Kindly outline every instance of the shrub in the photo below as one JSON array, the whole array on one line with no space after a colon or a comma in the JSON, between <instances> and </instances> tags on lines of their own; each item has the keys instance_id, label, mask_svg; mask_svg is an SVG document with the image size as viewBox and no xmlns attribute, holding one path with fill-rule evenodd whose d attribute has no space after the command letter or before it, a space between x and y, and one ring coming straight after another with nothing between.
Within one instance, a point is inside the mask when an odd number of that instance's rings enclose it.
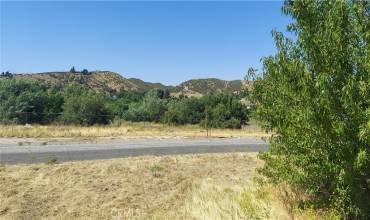
<instances>
[{"instance_id":1,"label":"shrub","mask_svg":"<svg viewBox=\"0 0 370 220\"><path fill-rule=\"evenodd\" d=\"M113 115L108 109L106 105L107 101L104 95L100 93L96 93L85 89L81 87L76 85L72 85L66 89L65 102L63 106L62 121L67 124L81 124L85 125L102 124L107 124L113 119Z\"/></svg>"},{"instance_id":2,"label":"shrub","mask_svg":"<svg viewBox=\"0 0 370 220\"><path fill-rule=\"evenodd\" d=\"M46 86L35 82L23 81L12 79L0 80L0 97L1 101L0 106L0 121L3 123L15 123L19 124L34 123L38 123L42 124L50 122L50 117L56 117L63 101L53 103L53 97L48 94Z\"/></svg>"},{"instance_id":3,"label":"shrub","mask_svg":"<svg viewBox=\"0 0 370 220\"><path fill-rule=\"evenodd\" d=\"M0 76L3 77L13 78L13 74L11 72L7 71L6 72L2 72Z\"/></svg>"},{"instance_id":4,"label":"shrub","mask_svg":"<svg viewBox=\"0 0 370 220\"><path fill-rule=\"evenodd\" d=\"M266 162L261 171L273 183L285 182L294 187L304 189L309 195L309 202L315 207L334 207L346 219L367 219L370 215L370 143L369 139L370 115L370 80L369 13L370 3L366 1L286 1L283 10L286 14L291 15L295 22L287 27L297 37L295 42L275 31L273 34L278 52L275 56L265 57L263 61L263 77L254 82L253 101L256 106L256 116L266 129L277 134L271 139L271 150L259 156Z\"/></svg>"},{"instance_id":5,"label":"shrub","mask_svg":"<svg viewBox=\"0 0 370 220\"><path fill-rule=\"evenodd\" d=\"M209 121L209 126L219 128L239 128L248 121L249 111L247 106L243 105L238 98L234 95L230 93L216 93L214 94L210 94L204 97L204 104L206 109L206 105L210 110L208 113ZM200 124L205 126L205 120ZM203 113L206 114L206 112Z\"/></svg>"},{"instance_id":6,"label":"shrub","mask_svg":"<svg viewBox=\"0 0 370 220\"><path fill-rule=\"evenodd\" d=\"M168 109L165 113L163 119L164 122L170 124L196 124L200 122L202 120L203 116L204 106L201 102L200 99L194 98L185 98L183 99L176 99L171 101L168 105Z\"/></svg>"},{"instance_id":7,"label":"shrub","mask_svg":"<svg viewBox=\"0 0 370 220\"><path fill-rule=\"evenodd\" d=\"M91 73L86 69L84 69L80 72L84 75L87 75Z\"/></svg>"}]
</instances>

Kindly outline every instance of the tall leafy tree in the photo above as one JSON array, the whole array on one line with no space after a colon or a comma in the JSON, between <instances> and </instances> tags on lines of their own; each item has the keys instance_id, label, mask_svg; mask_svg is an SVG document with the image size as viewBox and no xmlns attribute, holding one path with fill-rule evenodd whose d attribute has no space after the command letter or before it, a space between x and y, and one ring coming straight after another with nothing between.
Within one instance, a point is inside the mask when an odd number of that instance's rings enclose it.
<instances>
[{"instance_id":1,"label":"tall leafy tree","mask_svg":"<svg viewBox=\"0 0 370 220\"><path fill-rule=\"evenodd\" d=\"M67 124L81 124L85 125L102 124L108 124L113 117L112 113L106 105L107 101L105 96L101 93L97 93L88 90L78 85L69 85L65 90L65 102L63 106L62 121Z\"/></svg>"},{"instance_id":2,"label":"tall leafy tree","mask_svg":"<svg viewBox=\"0 0 370 220\"><path fill-rule=\"evenodd\" d=\"M307 202L315 205L335 208L343 218L358 219L370 217L370 43L370 1L311 1L299 0L284 2L283 12L293 18L293 23L288 26L288 30L294 35L294 40L284 37L282 33L274 31L273 34L278 52L275 56L264 57L262 76L254 82L253 101L257 109L256 116L267 130L275 131L276 135L271 140L271 150L259 156L266 162L261 171L273 183L285 182L294 187L304 189L310 196Z\"/></svg>"},{"instance_id":3,"label":"tall leafy tree","mask_svg":"<svg viewBox=\"0 0 370 220\"><path fill-rule=\"evenodd\" d=\"M47 123L48 121L46 116L47 111L50 114L54 113L52 109L48 109L48 101L47 86L34 82L14 80L13 79L0 80L0 122L5 123L15 123L19 124L32 123Z\"/></svg>"},{"instance_id":4,"label":"tall leafy tree","mask_svg":"<svg viewBox=\"0 0 370 220\"><path fill-rule=\"evenodd\" d=\"M164 122L170 124L194 124L198 123L203 119L204 105L199 98L191 97L192 98L176 99L172 100L168 105L168 109L165 113L163 119Z\"/></svg>"}]
</instances>

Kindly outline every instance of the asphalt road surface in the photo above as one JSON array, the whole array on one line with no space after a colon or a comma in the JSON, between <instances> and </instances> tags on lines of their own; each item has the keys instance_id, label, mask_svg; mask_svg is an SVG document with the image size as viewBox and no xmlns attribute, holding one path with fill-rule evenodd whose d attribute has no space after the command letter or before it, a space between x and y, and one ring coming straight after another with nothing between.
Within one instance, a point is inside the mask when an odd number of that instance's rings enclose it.
<instances>
[{"instance_id":1,"label":"asphalt road surface","mask_svg":"<svg viewBox=\"0 0 370 220\"><path fill-rule=\"evenodd\" d=\"M55 159L59 162L83 160L104 159L126 157L146 155L163 155L186 154L211 153L234 152L255 152L266 151L270 145L259 138L221 138L199 139L190 139L168 138L164 139L156 138L142 138L140 139L123 139L107 140L103 142L91 142L93 141L64 143L52 142L38 142L22 144L10 143L4 144L0 143L0 164L35 163L43 163Z\"/></svg>"}]
</instances>

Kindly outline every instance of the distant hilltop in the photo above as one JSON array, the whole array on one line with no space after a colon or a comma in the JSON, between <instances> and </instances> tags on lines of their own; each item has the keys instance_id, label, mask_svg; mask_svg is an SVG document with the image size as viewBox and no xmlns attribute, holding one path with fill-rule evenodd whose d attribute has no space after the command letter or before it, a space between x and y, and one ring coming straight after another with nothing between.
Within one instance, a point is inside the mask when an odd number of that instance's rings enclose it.
<instances>
[{"instance_id":1,"label":"distant hilltop","mask_svg":"<svg viewBox=\"0 0 370 220\"><path fill-rule=\"evenodd\" d=\"M247 81L241 80L234 80L230 81L213 78L208 78L204 79L194 79L186 81L176 86L179 90L186 93L187 92L194 92L204 94L210 92L221 91L234 92L239 92L244 88L247 86Z\"/></svg>"},{"instance_id":2,"label":"distant hilltop","mask_svg":"<svg viewBox=\"0 0 370 220\"><path fill-rule=\"evenodd\" d=\"M183 82L176 86L169 86L157 83L146 82L140 79L134 78L126 78L117 73L109 71L93 71L91 72L50 72L36 73L12 74L13 78L21 80L34 80L42 82L55 87L63 87L71 83L77 83L95 91L117 92L126 91L135 91L144 92L153 89L167 89L172 93L176 94L195 95L201 95L209 92L224 91L236 93L239 92L248 85L247 81L241 80L234 80L230 81L213 78L199 79L193 79ZM7 78L5 77L0 77L0 78Z\"/></svg>"}]
</instances>

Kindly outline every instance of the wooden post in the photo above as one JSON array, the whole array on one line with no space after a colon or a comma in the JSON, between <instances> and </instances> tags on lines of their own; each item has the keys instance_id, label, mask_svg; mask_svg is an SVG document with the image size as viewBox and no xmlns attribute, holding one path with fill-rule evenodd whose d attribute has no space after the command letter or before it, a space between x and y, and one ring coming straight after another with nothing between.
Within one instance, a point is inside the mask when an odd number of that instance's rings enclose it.
<instances>
[{"instance_id":1,"label":"wooden post","mask_svg":"<svg viewBox=\"0 0 370 220\"><path fill-rule=\"evenodd\" d=\"M208 123L208 105L205 110L205 124L206 128L207 138L209 136Z\"/></svg>"}]
</instances>

